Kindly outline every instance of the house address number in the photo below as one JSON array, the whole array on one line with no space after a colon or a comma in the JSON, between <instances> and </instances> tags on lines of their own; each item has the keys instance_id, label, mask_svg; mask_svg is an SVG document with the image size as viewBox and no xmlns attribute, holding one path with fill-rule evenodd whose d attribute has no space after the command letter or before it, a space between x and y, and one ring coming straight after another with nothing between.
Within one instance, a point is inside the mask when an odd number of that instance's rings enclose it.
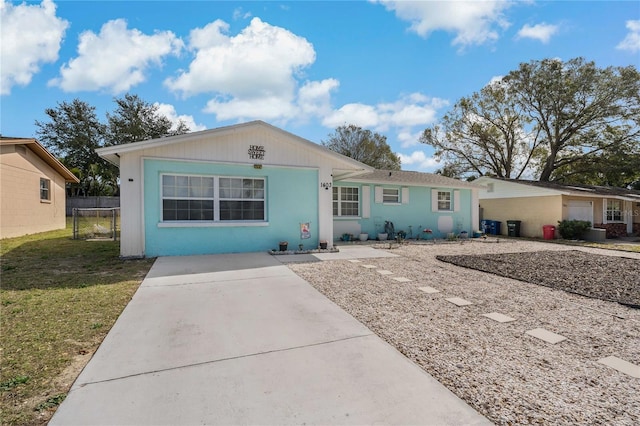
<instances>
[{"instance_id":1,"label":"house address number","mask_svg":"<svg viewBox=\"0 0 640 426\"><path fill-rule=\"evenodd\" d=\"M320 186L321 188L328 189L332 187L332 182L321 182Z\"/></svg>"},{"instance_id":2,"label":"house address number","mask_svg":"<svg viewBox=\"0 0 640 426\"><path fill-rule=\"evenodd\" d=\"M250 145L248 151L249 160L250 159L254 159L263 160L265 155L265 151L264 146L256 145Z\"/></svg>"}]
</instances>

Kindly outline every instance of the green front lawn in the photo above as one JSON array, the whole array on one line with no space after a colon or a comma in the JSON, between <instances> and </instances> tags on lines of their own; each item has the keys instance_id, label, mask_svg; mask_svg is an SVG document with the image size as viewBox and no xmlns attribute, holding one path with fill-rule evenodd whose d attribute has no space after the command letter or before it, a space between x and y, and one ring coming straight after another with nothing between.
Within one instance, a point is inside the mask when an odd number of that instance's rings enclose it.
<instances>
[{"instance_id":1,"label":"green front lawn","mask_svg":"<svg viewBox=\"0 0 640 426\"><path fill-rule=\"evenodd\" d=\"M153 259L133 260L119 260L119 242L71 240L71 228L0 241L1 286L0 291L0 417L2 424L45 424L55 409L64 398L71 384L105 336L136 290L153 263Z\"/></svg>"}]
</instances>

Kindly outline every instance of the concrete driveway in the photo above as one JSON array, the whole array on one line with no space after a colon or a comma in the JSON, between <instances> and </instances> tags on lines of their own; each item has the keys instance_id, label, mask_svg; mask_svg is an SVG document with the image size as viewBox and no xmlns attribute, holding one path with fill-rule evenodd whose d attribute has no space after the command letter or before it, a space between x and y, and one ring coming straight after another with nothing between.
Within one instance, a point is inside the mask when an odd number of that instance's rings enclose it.
<instances>
[{"instance_id":1,"label":"concrete driveway","mask_svg":"<svg viewBox=\"0 0 640 426\"><path fill-rule=\"evenodd\" d=\"M264 253L159 258L98 350L78 378L51 421L51 425L267 424L487 424L487 420L397 351L287 268L274 256Z\"/></svg>"}]
</instances>

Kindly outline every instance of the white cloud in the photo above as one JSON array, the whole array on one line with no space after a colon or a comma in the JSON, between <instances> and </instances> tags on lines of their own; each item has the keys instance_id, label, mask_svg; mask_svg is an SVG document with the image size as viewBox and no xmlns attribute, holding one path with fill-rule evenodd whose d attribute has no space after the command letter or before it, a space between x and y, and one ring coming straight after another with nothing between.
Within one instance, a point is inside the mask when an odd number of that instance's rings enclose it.
<instances>
[{"instance_id":1,"label":"white cloud","mask_svg":"<svg viewBox=\"0 0 640 426\"><path fill-rule=\"evenodd\" d=\"M403 135L402 142L403 146L417 145L419 135L414 127L419 126L421 131L436 120L437 111L446 105L446 101L416 93L401 97L394 102L369 105L362 103L349 103L338 108L332 107L331 96L340 86L338 79L330 78L319 81L303 81L303 71L315 62L316 56L313 47L307 40L279 27L272 26L254 17L248 26L235 35L228 34L229 25L223 21L217 20L203 27L192 30L190 34L189 45L194 57L188 68L175 77L166 79L164 83L170 90L189 96L205 93L212 95L202 111L216 115L218 121L261 119L279 123L285 123L294 119L298 122L316 118L326 127L333 128L345 124L352 124L378 131L391 130Z\"/></svg>"},{"instance_id":2,"label":"white cloud","mask_svg":"<svg viewBox=\"0 0 640 426\"><path fill-rule=\"evenodd\" d=\"M402 97L392 103L382 103L375 105L356 103L347 104L326 115L322 121L323 125L330 128L351 124L381 132L392 130L396 132L397 138L401 143L402 147L406 147L418 144L418 140L422 130L436 121L438 110L449 104L447 101L437 98L431 98L419 93L415 93ZM415 131L416 126L421 131Z\"/></svg>"},{"instance_id":3,"label":"white cloud","mask_svg":"<svg viewBox=\"0 0 640 426\"><path fill-rule=\"evenodd\" d=\"M518 32L516 38L529 38L541 41L542 43L547 44L552 36L558 32L559 28L557 25L553 25L544 23L540 23L532 26L525 24Z\"/></svg>"},{"instance_id":4,"label":"white cloud","mask_svg":"<svg viewBox=\"0 0 640 426\"><path fill-rule=\"evenodd\" d=\"M349 104L346 104L340 108L333 111L322 120L322 124L327 127L334 128L343 125L353 124L365 128L378 128L380 124L380 114L374 106L358 103L353 103Z\"/></svg>"},{"instance_id":5,"label":"white cloud","mask_svg":"<svg viewBox=\"0 0 640 426\"><path fill-rule=\"evenodd\" d=\"M415 151L408 155L400 153L396 154L400 157L403 170L409 170L424 171L433 172L441 167L441 163L434 158L426 155L424 151Z\"/></svg>"},{"instance_id":6,"label":"white cloud","mask_svg":"<svg viewBox=\"0 0 640 426\"><path fill-rule=\"evenodd\" d=\"M509 25L502 12L511 6L512 2L503 0L471 1L404 1L378 0L387 10L394 11L397 17L411 23L410 30L423 37L427 37L434 31L442 30L455 33L455 37L451 44L460 46L463 48L470 45L479 45L497 40L499 36L497 29L506 29Z\"/></svg>"},{"instance_id":7,"label":"white cloud","mask_svg":"<svg viewBox=\"0 0 640 426\"><path fill-rule=\"evenodd\" d=\"M633 53L640 51L640 20L630 20L626 22L626 27L629 31L625 38L615 47L618 49L623 50L627 50Z\"/></svg>"},{"instance_id":8,"label":"white cloud","mask_svg":"<svg viewBox=\"0 0 640 426\"><path fill-rule=\"evenodd\" d=\"M187 96L208 93L212 95L203 111L216 115L217 120L235 120L262 119L285 123L291 119L304 120L314 116L321 116L331 111L331 94L339 85L338 80L330 78L320 81L302 81L303 71L315 62L316 56L313 46L304 38L296 35L285 29L268 24L255 17L239 34L228 35L229 25L219 19L203 27L191 30L189 47L194 53L194 57L188 68L175 77L166 79L164 83L169 89Z\"/></svg>"},{"instance_id":9,"label":"white cloud","mask_svg":"<svg viewBox=\"0 0 640 426\"><path fill-rule=\"evenodd\" d=\"M99 34L89 31L84 32L79 36L78 57L72 59L60 69L61 77L51 80L49 84L61 87L64 91L71 92L86 90L106 90L112 93L121 93L146 80L146 72L151 65L161 66L163 57L171 54L178 55L184 44L171 32L157 32L152 35L146 35L136 29L128 29L126 21L118 19L109 21L102 26Z\"/></svg>"},{"instance_id":10,"label":"white cloud","mask_svg":"<svg viewBox=\"0 0 640 426\"><path fill-rule=\"evenodd\" d=\"M215 98L207 102L204 112L215 114L218 121L231 120L236 119L242 121L250 119L279 120L294 116L296 112L294 105L289 100L279 96L276 95L272 96L262 96L258 98Z\"/></svg>"},{"instance_id":11,"label":"white cloud","mask_svg":"<svg viewBox=\"0 0 640 426\"><path fill-rule=\"evenodd\" d=\"M204 27L193 30L190 36L190 47L197 52L188 69L175 79L168 79L164 82L171 90L183 92L186 96L201 93L216 93L232 97L237 102L247 102L271 98L279 98L288 103L295 97L296 75L315 61L315 52L312 45L305 39L282 28L269 25L254 17L249 25L236 36L227 36L228 24L218 20Z\"/></svg>"},{"instance_id":12,"label":"white cloud","mask_svg":"<svg viewBox=\"0 0 640 426\"><path fill-rule=\"evenodd\" d=\"M323 116L327 114L331 111L331 93L339 87L339 81L335 79L331 78L320 81L313 81L307 82L298 90L298 104L303 116Z\"/></svg>"},{"instance_id":13,"label":"white cloud","mask_svg":"<svg viewBox=\"0 0 640 426\"><path fill-rule=\"evenodd\" d=\"M189 127L190 131L198 131L205 130L207 127L201 124L196 124L196 123L192 115L178 115L173 105L160 103L153 103L158 109L158 113L165 116L173 123L172 130L176 129L180 121L181 121Z\"/></svg>"},{"instance_id":14,"label":"white cloud","mask_svg":"<svg viewBox=\"0 0 640 426\"><path fill-rule=\"evenodd\" d=\"M0 45L0 60L1 66L0 95L8 95L14 85L26 86L30 83L33 75L39 72L41 64L55 62L58 58L59 49L65 32L69 25L66 20L56 17L56 5L50 0L43 0L40 5L29 5L25 3L15 6L2 0L0 4L0 32L2 41Z\"/></svg>"},{"instance_id":15,"label":"white cloud","mask_svg":"<svg viewBox=\"0 0 640 426\"><path fill-rule=\"evenodd\" d=\"M249 12L244 12L242 8L238 6L233 12L233 19L236 20L243 19L247 19L251 17L253 15Z\"/></svg>"},{"instance_id":16,"label":"white cloud","mask_svg":"<svg viewBox=\"0 0 640 426\"><path fill-rule=\"evenodd\" d=\"M487 85L491 85L493 84L502 82L502 81L504 77L505 76L499 75L498 76L494 76L492 77Z\"/></svg>"}]
</instances>

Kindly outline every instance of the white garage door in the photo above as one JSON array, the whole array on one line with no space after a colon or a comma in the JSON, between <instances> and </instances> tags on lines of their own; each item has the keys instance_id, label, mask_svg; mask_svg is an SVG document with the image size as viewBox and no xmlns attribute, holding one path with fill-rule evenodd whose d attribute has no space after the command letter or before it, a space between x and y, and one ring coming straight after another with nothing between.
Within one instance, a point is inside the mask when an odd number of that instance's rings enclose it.
<instances>
[{"instance_id":1,"label":"white garage door","mask_svg":"<svg viewBox=\"0 0 640 426\"><path fill-rule=\"evenodd\" d=\"M580 220L589 221L593 225L593 201L586 201L570 200L568 203L568 220Z\"/></svg>"}]
</instances>

